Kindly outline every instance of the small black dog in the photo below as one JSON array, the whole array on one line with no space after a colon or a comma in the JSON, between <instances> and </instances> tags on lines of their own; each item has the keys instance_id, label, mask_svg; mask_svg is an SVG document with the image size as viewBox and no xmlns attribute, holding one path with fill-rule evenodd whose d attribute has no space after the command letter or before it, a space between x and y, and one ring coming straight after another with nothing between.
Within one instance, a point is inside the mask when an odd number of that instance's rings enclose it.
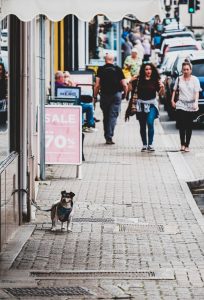
<instances>
[{"instance_id":1,"label":"small black dog","mask_svg":"<svg viewBox=\"0 0 204 300\"><path fill-rule=\"evenodd\" d=\"M50 208L51 213L51 217L52 225L51 231L56 231L56 224L58 220L61 222L61 230L65 230L64 223L67 222L67 231L72 231L71 228L71 224L73 213L73 199L75 195L73 192L69 192L63 191L61 193L61 200L58 202L52 205L51 210Z\"/></svg>"},{"instance_id":2,"label":"small black dog","mask_svg":"<svg viewBox=\"0 0 204 300\"><path fill-rule=\"evenodd\" d=\"M64 230L65 228L63 225L63 223L67 222L67 231L71 231L71 224L73 213L73 199L75 195L73 192L66 192L66 190L65 190L61 192L61 200L52 205L53 206L49 209L43 209L39 206L36 203L36 202L32 200L31 203L35 206L37 210L48 212L50 211L51 213L51 217L52 225L51 230L54 231L56 230L56 224L58 220L61 221L61 230Z\"/></svg>"}]
</instances>

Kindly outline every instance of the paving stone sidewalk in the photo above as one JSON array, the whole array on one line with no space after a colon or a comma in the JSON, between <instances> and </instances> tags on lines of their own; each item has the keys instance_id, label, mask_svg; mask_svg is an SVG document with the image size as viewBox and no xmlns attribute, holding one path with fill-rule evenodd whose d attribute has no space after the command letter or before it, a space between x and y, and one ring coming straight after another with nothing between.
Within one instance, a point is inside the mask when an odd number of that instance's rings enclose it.
<instances>
[{"instance_id":1,"label":"paving stone sidewalk","mask_svg":"<svg viewBox=\"0 0 204 300\"><path fill-rule=\"evenodd\" d=\"M178 147L177 140L171 136L166 136L158 120L155 127L155 145L156 151L152 153L141 153L141 144L138 124L133 116L129 122L124 123L124 111L127 104L123 101L122 110L115 132L115 145L105 145L103 135L102 122L97 123L98 132L85 134L84 152L86 160L82 168L82 180L76 179L76 166L48 166L46 170L47 181L40 185L37 200L38 205L48 208L59 198L61 189L71 190L76 194L75 201L75 211L72 229L72 233L60 232L60 226L56 232L50 232L51 223L48 213L37 211L35 220L26 227L35 225L33 232L27 239L19 254L15 259L9 271L2 272L0 279L0 299L52 299L70 299L179 299L204 299L204 233L203 218L196 206L185 181L190 178L203 176L202 171L196 172L192 166L195 156L194 152L197 147L196 140L192 140L193 153L189 154L189 160L177 151ZM29 289L19 290L19 296L10 296L17 290L11 290L16 287ZM103 120L98 106L96 112L97 118ZM201 167L204 159L201 154L199 158ZM200 143L200 152L204 151Z\"/></svg>"}]
</instances>

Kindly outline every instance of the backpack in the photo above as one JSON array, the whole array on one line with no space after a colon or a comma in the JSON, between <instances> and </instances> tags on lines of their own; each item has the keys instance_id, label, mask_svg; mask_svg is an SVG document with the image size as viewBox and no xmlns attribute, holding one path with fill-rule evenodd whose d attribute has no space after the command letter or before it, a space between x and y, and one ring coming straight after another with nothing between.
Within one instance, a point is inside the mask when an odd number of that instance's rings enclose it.
<instances>
[{"instance_id":1,"label":"backpack","mask_svg":"<svg viewBox=\"0 0 204 300\"><path fill-rule=\"evenodd\" d=\"M121 91L120 80L119 76L118 75L118 67L113 65L105 65L102 70L101 77L100 76L101 89L102 93L110 95L112 95L119 91Z\"/></svg>"}]
</instances>

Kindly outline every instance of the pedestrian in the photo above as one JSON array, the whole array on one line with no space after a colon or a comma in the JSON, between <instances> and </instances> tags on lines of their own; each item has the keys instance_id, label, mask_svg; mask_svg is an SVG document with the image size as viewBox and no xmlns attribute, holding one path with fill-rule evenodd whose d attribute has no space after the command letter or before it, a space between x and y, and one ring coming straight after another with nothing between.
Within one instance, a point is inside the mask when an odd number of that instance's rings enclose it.
<instances>
[{"instance_id":1,"label":"pedestrian","mask_svg":"<svg viewBox=\"0 0 204 300\"><path fill-rule=\"evenodd\" d=\"M75 87L76 85L76 83L71 79L71 75L70 75L69 71L65 71L63 72L64 76L64 85L70 87Z\"/></svg>"},{"instance_id":2,"label":"pedestrian","mask_svg":"<svg viewBox=\"0 0 204 300\"><path fill-rule=\"evenodd\" d=\"M131 55L128 55L125 60L124 63L124 68L129 70L132 78L131 79L133 80L138 76L141 64L141 60L140 62L138 55L139 50L138 49L134 47L131 51Z\"/></svg>"},{"instance_id":3,"label":"pedestrian","mask_svg":"<svg viewBox=\"0 0 204 300\"><path fill-rule=\"evenodd\" d=\"M146 38L145 38L142 44L144 49L144 56L143 61L146 62L150 60L151 54L151 45L148 39Z\"/></svg>"},{"instance_id":4,"label":"pedestrian","mask_svg":"<svg viewBox=\"0 0 204 300\"><path fill-rule=\"evenodd\" d=\"M125 40L122 46L123 54L123 62L126 58L126 57L131 55L131 51L133 47L131 42L129 40L128 35L125 39Z\"/></svg>"},{"instance_id":5,"label":"pedestrian","mask_svg":"<svg viewBox=\"0 0 204 300\"><path fill-rule=\"evenodd\" d=\"M190 152L189 148L192 132L193 120L199 108L198 107L199 91L201 90L200 83L198 78L192 75L192 67L191 63L187 60L185 60L182 65L182 71L183 75L179 76L176 80L173 90L171 102L174 109L176 109L176 115L177 123L179 130L180 139L181 145L180 151ZM178 98L176 102L175 98L176 91L178 91Z\"/></svg>"},{"instance_id":6,"label":"pedestrian","mask_svg":"<svg viewBox=\"0 0 204 300\"><path fill-rule=\"evenodd\" d=\"M66 86L64 82L64 75L62 71L57 71L55 74L55 96L57 96L57 89L60 87L66 87Z\"/></svg>"},{"instance_id":7,"label":"pedestrian","mask_svg":"<svg viewBox=\"0 0 204 300\"><path fill-rule=\"evenodd\" d=\"M164 89L164 85L161 81L160 76L156 68L152 63L148 62L149 63L144 63L141 67L138 79L138 82L135 89L134 94L137 94L137 100L136 104L137 108L137 112L136 116L139 122L140 126L140 133L143 145L141 152L150 151L150 152L155 151L153 146L154 130L154 121L159 115L159 110L157 97L157 93L163 93ZM148 127L148 141L147 138L146 127Z\"/></svg>"},{"instance_id":8,"label":"pedestrian","mask_svg":"<svg viewBox=\"0 0 204 300\"><path fill-rule=\"evenodd\" d=\"M138 53L138 49L134 47L131 51L131 55L127 56L124 62L124 69L129 71L130 72L130 76L127 81L128 81L128 92L134 90L136 82L137 77L139 73L141 65L141 61L139 60Z\"/></svg>"},{"instance_id":9,"label":"pedestrian","mask_svg":"<svg viewBox=\"0 0 204 300\"><path fill-rule=\"evenodd\" d=\"M141 65L144 57L144 53L145 51L143 46L140 40L138 39L136 42L135 47L134 45L134 50L136 48L138 51L138 58L141 63Z\"/></svg>"},{"instance_id":10,"label":"pedestrian","mask_svg":"<svg viewBox=\"0 0 204 300\"><path fill-rule=\"evenodd\" d=\"M93 97L90 97L82 94L79 100L79 105L81 105L82 109L82 131L91 133L99 131L95 127L94 108ZM72 80L71 75L68 71L64 71L64 80L63 85L65 85L67 87L76 87L77 85L77 83ZM86 120L84 119L84 115L86 116Z\"/></svg>"},{"instance_id":11,"label":"pedestrian","mask_svg":"<svg viewBox=\"0 0 204 300\"><path fill-rule=\"evenodd\" d=\"M114 144L112 139L114 135L114 131L116 124L117 118L119 114L121 105L122 95L122 91L124 91L124 98L127 94L127 85L122 69L118 66L114 64L114 56L110 53L105 55L105 65L98 68L96 76L96 80L94 88L94 98L96 99L97 95L100 90L100 106L102 110L103 114L103 119L104 135L106 142L106 144L110 145Z\"/></svg>"}]
</instances>

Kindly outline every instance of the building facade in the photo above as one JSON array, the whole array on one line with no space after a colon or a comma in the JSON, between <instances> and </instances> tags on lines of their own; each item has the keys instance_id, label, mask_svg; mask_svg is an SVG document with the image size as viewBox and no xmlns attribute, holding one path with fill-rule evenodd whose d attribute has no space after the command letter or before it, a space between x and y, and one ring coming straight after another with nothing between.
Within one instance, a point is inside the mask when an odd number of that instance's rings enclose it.
<instances>
[{"instance_id":1,"label":"building facade","mask_svg":"<svg viewBox=\"0 0 204 300\"><path fill-rule=\"evenodd\" d=\"M118 52L120 41L120 26L118 21L127 13L127 4L122 0L118 0L118 10L114 11L114 3L110 1L100 1L86 0L86 9L74 5L71 0L65 0L61 8L55 0L49 0L49 7L43 0L39 9L39 1L32 0L29 7L26 0L15 1L11 0L1 0L0 18L7 24L8 34L8 70L7 79L8 83L7 112L7 121L4 127L0 128L0 135L1 145L5 146L0 151L0 252L8 239L21 224L32 219L31 201L35 199L37 191L36 182L45 179L45 146L44 142L45 122L45 105L48 94L51 93L54 80L54 72L59 69L64 70L82 70L91 64L102 63L104 52L115 51L118 63L120 64L120 56ZM149 0L137 1L137 7L134 0L127 0L132 13L138 14L141 20L147 20L156 14L161 13L161 1ZM101 12L108 17L95 16ZM39 15L40 10L48 16ZM152 5L151 13L148 11ZM106 46L102 47L105 40Z\"/></svg>"}]
</instances>

